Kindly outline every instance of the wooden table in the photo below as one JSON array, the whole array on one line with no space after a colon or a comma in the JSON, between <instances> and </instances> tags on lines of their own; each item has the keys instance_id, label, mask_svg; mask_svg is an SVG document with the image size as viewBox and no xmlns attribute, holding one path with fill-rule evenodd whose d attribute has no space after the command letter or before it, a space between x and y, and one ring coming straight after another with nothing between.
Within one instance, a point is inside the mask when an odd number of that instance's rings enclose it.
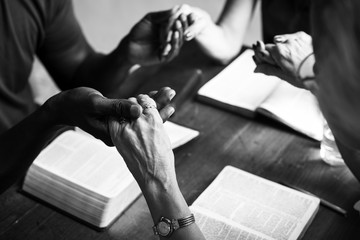
<instances>
[{"instance_id":1,"label":"wooden table","mask_svg":"<svg viewBox=\"0 0 360 240\"><path fill-rule=\"evenodd\" d=\"M175 151L176 159L176 171L180 187L189 205L196 199L226 165L231 165L274 181L283 181L303 188L348 210L349 214L347 218L321 206L314 220L302 239L360 239L360 217L353 209L354 203L360 199L360 184L346 167L330 167L319 158L319 143L299 134L284 126L265 118L248 119L198 102L192 97L185 101L177 111L172 120L201 131L200 137L188 144ZM72 239L76 240L89 239L129 239L133 240L158 239L153 236L151 227L153 223L145 201L142 196L134 202L124 214L107 230L100 232L45 204L37 201L19 192L19 184L12 187L0 196L0 240L17 239L21 240L40 239ZM170 64L188 68L198 67L203 70L203 79L208 80L223 68L193 51L184 51L183 55ZM182 59L192 59L186 61Z\"/></svg>"}]
</instances>

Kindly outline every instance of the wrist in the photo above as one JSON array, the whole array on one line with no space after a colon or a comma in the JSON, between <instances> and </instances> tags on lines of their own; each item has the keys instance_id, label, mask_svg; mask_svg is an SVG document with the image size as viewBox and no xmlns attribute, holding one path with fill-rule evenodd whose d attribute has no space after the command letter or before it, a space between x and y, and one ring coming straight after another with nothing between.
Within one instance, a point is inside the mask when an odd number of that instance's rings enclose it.
<instances>
[{"instance_id":1,"label":"wrist","mask_svg":"<svg viewBox=\"0 0 360 240\"><path fill-rule=\"evenodd\" d=\"M44 103L39 109L39 110L44 117L45 115L46 121L49 125L55 126L58 125L63 125L62 121L60 120L55 101L54 101L56 97L58 94L54 96L53 96Z\"/></svg>"},{"instance_id":2,"label":"wrist","mask_svg":"<svg viewBox=\"0 0 360 240\"><path fill-rule=\"evenodd\" d=\"M313 52L311 53L309 53L300 63L296 72L296 77L301 81L315 77L314 69L315 61L315 57Z\"/></svg>"},{"instance_id":3,"label":"wrist","mask_svg":"<svg viewBox=\"0 0 360 240\"><path fill-rule=\"evenodd\" d=\"M147 194L152 196L153 197L164 194L169 194L175 190L179 188L177 182L175 172L169 171L164 171L162 175L163 176L155 176L157 177L151 176L145 177L144 181L143 182L140 186L145 196L146 192Z\"/></svg>"},{"instance_id":4,"label":"wrist","mask_svg":"<svg viewBox=\"0 0 360 240\"><path fill-rule=\"evenodd\" d=\"M135 65L138 64L132 60L130 56L129 51L130 50L129 35L128 35L123 38L118 46L111 54L111 56L118 66L126 67L130 69L131 68Z\"/></svg>"},{"instance_id":5,"label":"wrist","mask_svg":"<svg viewBox=\"0 0 360 240\"><path fill-rule=\"evenodd\" d=\"M29 120L32 121L36 121L36 124L33 124L33 128L32 131L38 132L35 134L39 134L39 136L46 136L44 135L50 136L45 138L46 140L51 139L59 134L59 131L63 131L64 127L66 126L65 124L61 124L57 115L56 110L55 111L51 110L49 104L45 103L39 107L33 114L29 116Z\"/></svg>"},{"instance_id":6,"label":"wrist","mask_svg":"<svg viewBox=\"0 0 360 240\"><path fill-rule=\"evenodd\" d=\"M154 223L158 221L161 216L166 216L167 218L176 219L189 215L190 211L186 202L181 192L177 182L176 177L170 181L166 182L153 182L149 183L142 187L142 191L153 217Z\"/></svg>"},{"instance_id":7,"label":"wrist","mask_svg":"<svg viewBox=\"0 0 360 240\"><path fill-rule=\"evenodd\" d=\"M215 24L211 21L210 21L203 27L201 31L200 31L196 34L195 39L201 43L207 41L212 37L220 30L221 30L218 25Z\"/></svg>"},{"instance_id":8,"label":"wrist","mask_svg":"<svg viewBox=\"0 0 360 240\"><path fill-rule=\"evenodd\" d=\"M68 123L64 118L63 115L64 114L62 105L63 99L63 95L66 91L65 92L61 92L55 95L50 98L42 105L40 109L46 117L46 120L49 125L54 126L66 126L64 125L70 126L74 126Z\"/></svg>"}]
</instances>

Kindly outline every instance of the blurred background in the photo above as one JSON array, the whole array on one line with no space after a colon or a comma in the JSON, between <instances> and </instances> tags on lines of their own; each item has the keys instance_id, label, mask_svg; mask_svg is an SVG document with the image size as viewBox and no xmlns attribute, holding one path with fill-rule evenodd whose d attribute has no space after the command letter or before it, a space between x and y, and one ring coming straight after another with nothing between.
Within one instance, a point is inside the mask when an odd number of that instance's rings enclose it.
<instances>
[{"instance_id":1,"label":"blurred background","mask_svg":"<svg viewBox=\"0 0 360 240\"><path fill-rule=\"evenodd\" d=\"M172 0L104 0L73 0L74 7L76 16L88 40L95 50L102 52L107 53L114 49L122 38L130 31L131 27L143 17L147 13L153 11L157 11L169 9L176 5L183 4L199 7L207 11L215 22L218 18L224 5L225 0L194 0L190 1ZM58 92L57 88L39 61L36 59L30 79L33 88L35 99L38 103L42 103L49 97ZM245 40L245 44L250 45L255 41L262 38L261 33L261 21L259 12L260 4L259 2L253 20L249 27Z\"/></svg>"}]
</instances>

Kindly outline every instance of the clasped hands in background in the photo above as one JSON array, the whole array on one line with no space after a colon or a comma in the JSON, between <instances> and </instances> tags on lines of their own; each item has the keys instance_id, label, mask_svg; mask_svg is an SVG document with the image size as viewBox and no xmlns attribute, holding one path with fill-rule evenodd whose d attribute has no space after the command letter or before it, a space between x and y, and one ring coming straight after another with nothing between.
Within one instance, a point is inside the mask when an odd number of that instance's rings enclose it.
<instances>
[{"instance_id":1,"label":"clasped hands in background","mask_svg":"<svg viewBox=\"0 0 360 240\"><path fill-rule=\"evenodd\" d=\"M128 46L128 57L133 64L148 65L170 61L177 56L185 40L186 41L190 41L203 31L208 24L211 23L211 19L208 13L200 9L188 6L189 5L181 5L165 11L153 12L148 14L132 28L127 38Z\"/></svg>"},{"instance_id":2,"label":"clasped hands in background","mask_svg":"<svg viewBox=\"0 0 360 240\"><path fill-rule=\"evenodd\" d=\"M259 72L268 75L276 76L297 87L309 90L315 94L317 90L317 86L314 72L315 60L313 52L312 37L304 32L296 32L298 33L280 35L274 36L274 43L269 43L265 44L261 41L258 41L253 47L255 54L253 58L257 66L254 72Z\"/></svg>"}]
</instances>

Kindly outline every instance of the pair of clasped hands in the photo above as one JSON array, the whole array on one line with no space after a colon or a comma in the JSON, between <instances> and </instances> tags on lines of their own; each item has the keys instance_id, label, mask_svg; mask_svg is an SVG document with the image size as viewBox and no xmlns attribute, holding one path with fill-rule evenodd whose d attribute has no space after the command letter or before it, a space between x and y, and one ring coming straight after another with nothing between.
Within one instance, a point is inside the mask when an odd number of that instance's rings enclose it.
<instances>
[{"instance_id":1,"label":"pair of clasped hands","mask_svg":"<svg viewBox=\"0 0 360 240\"><path fill-rule=\"evenodd\" d=\"M252 46L255 53L253 59L257 66L254 72L258 72L279 77L296 87L307 89L316 94L317 86L315 79L314 67L315 65L315 58L313 52L312 37L304 32L295 32L297 33L290 34L278 35L274 37L274 43L264 44L261 40Z\"/></svg>"},{"instance_id":2,"label":"pair of clasped hands","mask_svg":"<svg viewBox=\"0 0 360 240\"><path fill-rule=\"evenodd\" d=\"M129 34L130 41L129 46L129 52L138 54L131 54L130 58L135 59L133 62L142 65L147 65L156 63L169 61L177 56L184 42L192 40L203 31L206 26L211 20L209 15L200 9L191 7L187 5L179 5L169 10L149 13L138 23L133 27ZM143 60L141 56L151 56L156 57L151 61L145 58ZM149 38L151 38L152 42L148 42Z\"/></svg>"}]
</instances>

